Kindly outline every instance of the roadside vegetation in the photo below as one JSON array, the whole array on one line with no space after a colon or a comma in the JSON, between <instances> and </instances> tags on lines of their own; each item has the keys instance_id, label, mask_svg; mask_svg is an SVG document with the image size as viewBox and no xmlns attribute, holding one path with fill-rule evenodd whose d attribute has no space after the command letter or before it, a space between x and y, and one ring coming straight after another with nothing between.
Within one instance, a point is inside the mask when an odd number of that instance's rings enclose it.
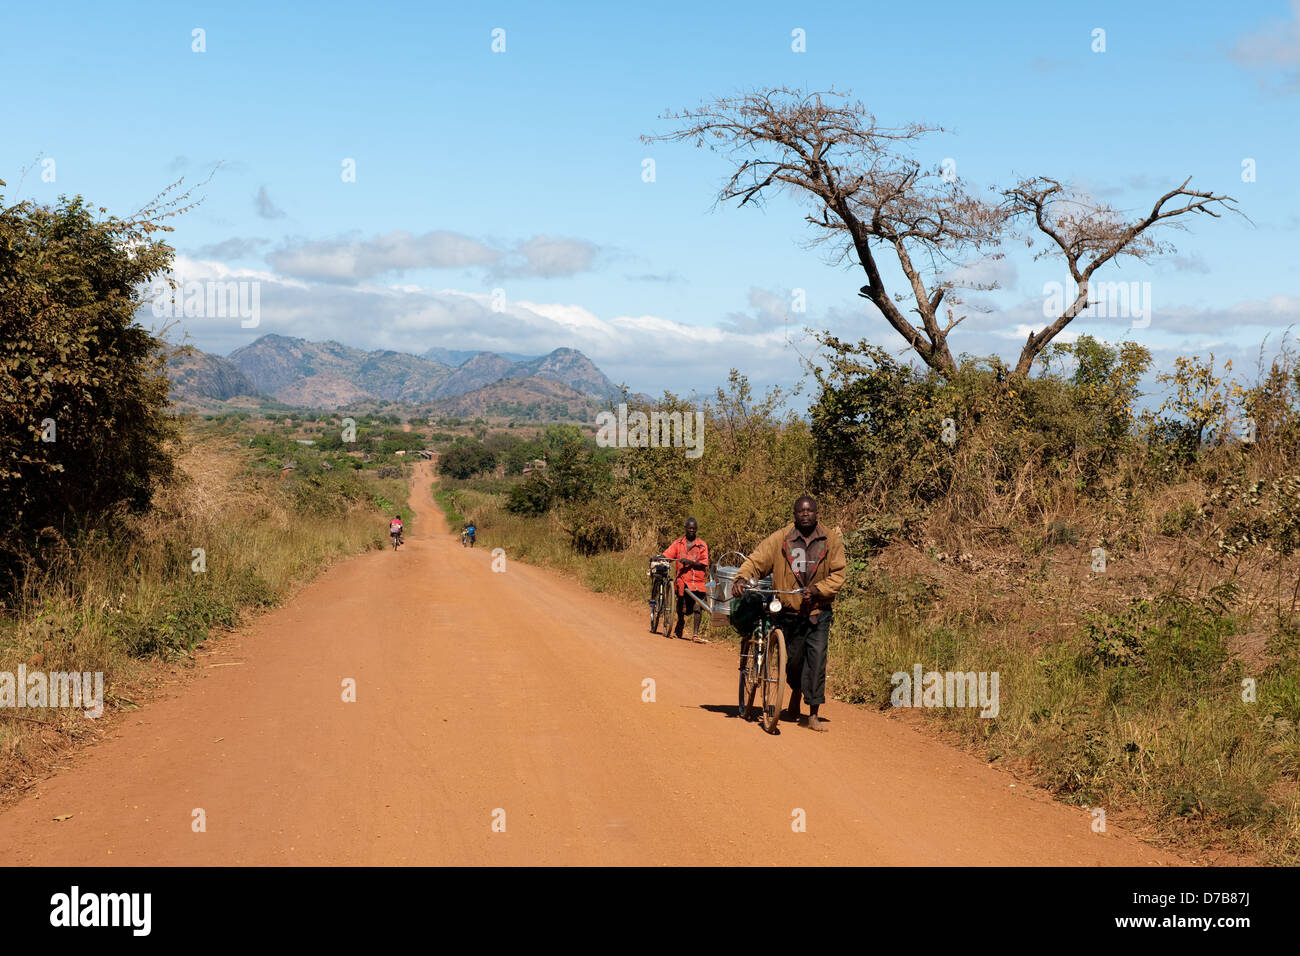
<instances>
[{"instance_id":1,"label":"roadside vegetation","mask_svg":"<svg viewBox=\"0 0 1300 956\"><path fill-rule=\"evenodd\" d=\"M833 697L923 720L1076 805L1095 808L1177 845L1294 865L1300 855L1300 374L1287 339L1245 376L1207 356L1180 359L1141 412L1139 382L1150 367L1150 354L1132 342L1112 347L1087 337L1048 347L1035 376L1013 376L997 363L967 359L948 375L899 363L878 347L824 337L825 361L811 371L816 393L807 420L783 414L780 393L756 400L740 374L699 408L705 417L704 455L691 460L678 448L600 449L587 433L552 428L543 433L547 466L524 477L441 478L441 500L478 525L481 542L519 560L565 569L594 590L644 601L646 560L679 534L686 515L695 516L715 558L728 549L749 552L765 533L786 522L793 497L809 490L821 498L823 519L842 527L851 564L833 624L829 681ZM892 674L924 670L1000 673L1000 713L990 720L971 708L891 710ZM686 411L684 400L666 394L655 410Z\"/></svg>"}]
</instances>

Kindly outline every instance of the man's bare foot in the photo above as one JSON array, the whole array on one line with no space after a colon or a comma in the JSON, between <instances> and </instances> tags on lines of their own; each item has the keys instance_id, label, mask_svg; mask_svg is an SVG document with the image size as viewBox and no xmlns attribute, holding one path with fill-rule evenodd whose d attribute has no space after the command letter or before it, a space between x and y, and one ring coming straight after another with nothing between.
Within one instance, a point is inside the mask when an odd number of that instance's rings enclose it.
<instances>
[{"instance_id":1,"label":"man's bare foot","mask_svg":"<svg viewBox=\"0 0 1300 956\"><path fill-rule=\"evenodd\" d=\"M803 718L797 709L793 710L788 708L780 713L780 720L788 722L797 722Z\"/></svg>"},{"instance_id":2,"label":"man's bare foot","mask_svg":"<svg viewBox=\"0 0 1300 956\"><path fill-rule=\"evenodd\" d=\"M814 731L827 732L828 729L818 716L810 714L806 723L807 728Z\"/></svg>"}]
</instances>

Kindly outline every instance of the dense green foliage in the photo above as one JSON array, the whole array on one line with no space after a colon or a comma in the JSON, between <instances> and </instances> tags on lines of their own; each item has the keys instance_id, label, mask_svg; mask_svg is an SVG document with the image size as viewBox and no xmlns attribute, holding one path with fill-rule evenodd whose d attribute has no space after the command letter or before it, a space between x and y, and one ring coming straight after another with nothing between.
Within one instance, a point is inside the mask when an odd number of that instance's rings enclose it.
<instances>
[{"instance_id":1,"label":"dense green foliage","mask_svg":"<svg viewBox=\"0 0 1300 956\"><path fill-rule=\"evenodd\" d=\"M161 227L148 210L132 219L100 218L79 198L63 199L53 208L26 202L0 208L0 487L0 562L10 568L49 535L67 536L78 523L121 506L139 511L173 471L167 443L176 435L166 410L168 391L157 338L134 321L147 282L168 268L173 251L154 236Z\"/></svg>"},{"instance_id":2,"label":"dense green foliage","mask_svg":"<svg viewBox=\"0 0 1300 956\"><path fill-rule=\"evenodd\" d=\"M494 468L496 463L495 457L479 440L461 436L440 454L439 467L440 472L454 478L465 479Z\"/></svg>"}]
</instances>

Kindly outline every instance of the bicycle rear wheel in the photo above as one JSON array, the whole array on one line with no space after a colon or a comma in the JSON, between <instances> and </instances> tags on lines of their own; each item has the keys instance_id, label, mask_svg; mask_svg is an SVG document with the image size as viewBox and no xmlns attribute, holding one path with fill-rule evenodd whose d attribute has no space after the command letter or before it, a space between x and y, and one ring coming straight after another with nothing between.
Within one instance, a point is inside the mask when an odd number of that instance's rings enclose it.
<instances>
[{"instance_id":1,"label":"bicycle rear wheel","mask_svg":"<svg viewBox=\"0 0 1300 956\"><path fill-rule=\"evenodd\" d=\"M663 633L665 637L672 638L675 615L676 596L675 588L666 580L664 586L664 607L663 616L664 626Z\"/></svg>"},{"instance_id":2,"label":"bicycle rear wheel","mask_svg":"<svg viewBox=\"0 0 1300 956\"><path fill-rule=\"evenodd\" d=\"M762 686L762 724L765 731L775 733L778 727L787 659L787 653L783 633L780 628L773 628L767 636L762 669L759 680Z\"/></svg>"}]
</instances>

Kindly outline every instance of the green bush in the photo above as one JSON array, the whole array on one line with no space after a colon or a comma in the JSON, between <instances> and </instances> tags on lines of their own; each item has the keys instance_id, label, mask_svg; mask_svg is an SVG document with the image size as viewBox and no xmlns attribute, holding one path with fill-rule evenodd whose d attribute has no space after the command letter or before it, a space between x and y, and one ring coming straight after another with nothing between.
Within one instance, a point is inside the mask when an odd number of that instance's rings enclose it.
<instances>
[{"instance_id":1,"label":"green bush","mask_svg":"<svg viewBox=\"0 0 1300 956\"><path fill-rule=\"evenodd\" d=\"M163 372L162 342L134 320L152 279L169 269L173 250L155 237L161 210L156 203L130 219L102 218L80 198L63 198L53 207L24 202L0 208L0 393L6 409L0 420L0 571L13 568L44 534L68 536L81 523L119 507L140 511L174 472L168 446L178 432L167 411L169 387Z\"/></svg>"},{"instance_id":2,"label":"green bush","mask_svg":"<svg viewBox=\"0 0 1300 956\"><path fill-rule=\"evenodd\" d=\"M475 439L460 437L441 454L439 460L439 472L456 479L467 479L495 468L495 456L485 448L482 442Z\"/></svg>"},{"instance_id":3,"label":"green bush","mask_svg":"<svg viewBox=\"0 0 1300 956\"><path fill-rule=\"evenodd\" d=\"M513 514L529 516L540 516L548 510L553 499L549 485L543 477L535 476L514 486L507 497L506 510Z\"/></svg>"}]
</instances>

